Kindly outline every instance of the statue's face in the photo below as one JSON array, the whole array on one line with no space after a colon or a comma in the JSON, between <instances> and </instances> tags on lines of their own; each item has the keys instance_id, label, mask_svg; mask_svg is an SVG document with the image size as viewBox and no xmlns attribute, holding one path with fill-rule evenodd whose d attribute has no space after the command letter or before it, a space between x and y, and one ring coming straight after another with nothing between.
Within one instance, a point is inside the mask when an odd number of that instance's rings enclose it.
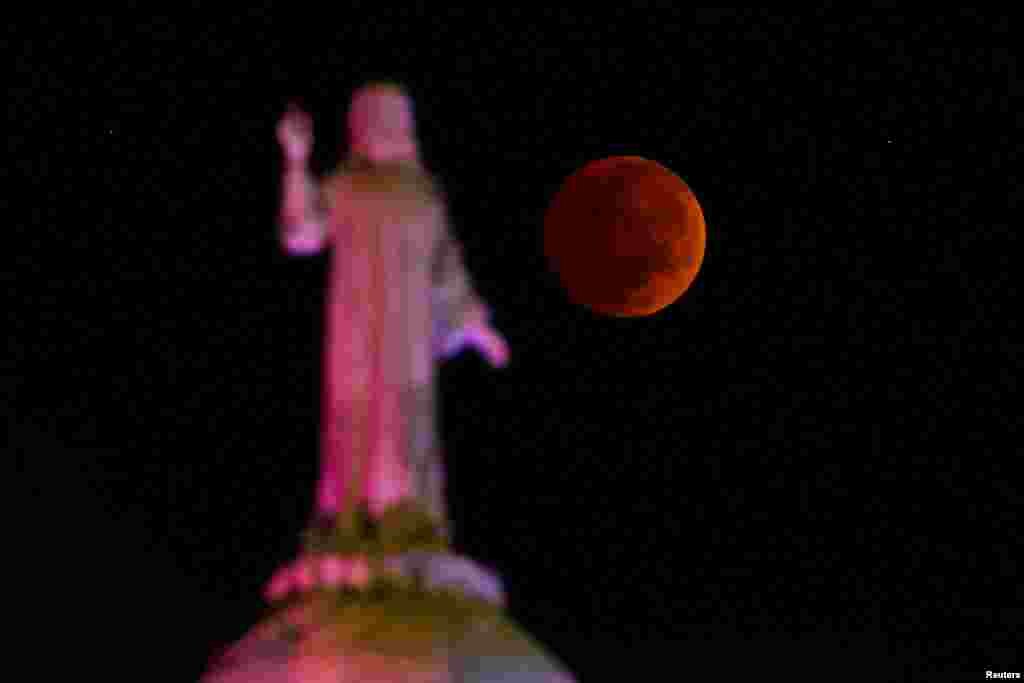
<instances>
[{"instance_id":1,"label":"statue's face","mask_svg":"<svg viewBox=\"0 0 1024 683\"><path fill-rule=\"evenodd\" d=\"M375 163L415 160L418 156L411 100L399 87L388 84L371 84L358 91L353 98L348 118L350 141L353 150Z\"/></svg>"}]
</instances>

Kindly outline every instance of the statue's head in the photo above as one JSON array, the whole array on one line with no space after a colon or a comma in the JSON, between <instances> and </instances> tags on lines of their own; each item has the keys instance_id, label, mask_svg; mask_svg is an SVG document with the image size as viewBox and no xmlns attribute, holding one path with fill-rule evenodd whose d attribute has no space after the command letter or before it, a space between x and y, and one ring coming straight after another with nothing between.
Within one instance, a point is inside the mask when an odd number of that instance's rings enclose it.
<instances>
[{"instance_id":1,"label":"statue's head","mask_svg":"<svg viewBox=\"0 0 1024 683\"><path fill-rule=\"evenodd\" d=\"M412 101L404 89L395 83L387 82L373 82L362 87L353 94L348 114L348 126L351 153L374 163L401 162L413 162L418 160L418 148L416 140Z\"/></svg>"}]
</instances>

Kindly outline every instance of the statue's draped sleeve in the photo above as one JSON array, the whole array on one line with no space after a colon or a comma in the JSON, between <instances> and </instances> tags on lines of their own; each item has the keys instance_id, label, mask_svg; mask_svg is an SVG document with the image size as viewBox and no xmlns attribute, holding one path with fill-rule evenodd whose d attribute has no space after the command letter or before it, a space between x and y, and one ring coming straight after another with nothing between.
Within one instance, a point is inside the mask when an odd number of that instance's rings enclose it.
<instances>
[{"instance_id":1,"label":"statue's draped sleeve","mask_svg":"<svg viewBox=\"0 0 1024 683\"><path fill-rule=\"evenodd\" d=\"M473 286L470 275L464 261L462 246L457 240L446 217L440 227L440 233L432 266L432 274L435 334L435 349L440 349L450 333L463 329L468 324L474 322L485 322L490 315L490 311Z\"/></svg>"}]
</instances>

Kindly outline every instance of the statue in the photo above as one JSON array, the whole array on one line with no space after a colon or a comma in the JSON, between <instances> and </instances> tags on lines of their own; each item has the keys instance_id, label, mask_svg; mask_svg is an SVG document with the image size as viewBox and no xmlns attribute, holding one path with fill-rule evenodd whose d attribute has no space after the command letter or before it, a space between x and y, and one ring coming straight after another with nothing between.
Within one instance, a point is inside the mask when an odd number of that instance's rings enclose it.
<instances>
[{"instance_id":1,"label":"statue","mask_svg":"<svg viewBox=\"0 0 1024 683\"><path fill-rule=\"evenodd\" d=\"M349 158L317 188L306 169L313 138L309 116L293 107L277 128L286 163L281 220L283 247L292 254L307 254L331 243L333 247L326 324L321 472L314 516L321 525L354 506L364 503L375 518L386 508L411 497L422 503L448 533L441 457L436 438L434 358L451 356L467 346L478 348L493 366L505 365L509 353L505 340L488 324L489 310L472 287L459 248L447 224L443 199L434 182L420 163L410 99L399 87L389 84L370 84L355 94L347 120L351 145Z\"/></svg>"},{"instance_id":2,"label":"statue","mask_svg":"<svg viewBox=\"0 0 1024 683\"><path fill-rule=\"evenodd\" d=\"M545 650L504 615L505 595L496 573L450 551L450 529L444 496L444 470L436 433L434 361L473 346L496 368L506 365L510 353L503 337L489 324L489 309L472 288L459 248L447 223L442 194L419 160L410 98L395 84L373 83L355 93L348 116L350 151L347 160L317 186L306 168L313 141L309 115L292 106L276 130L286 159L280 227L283 246L290 254L306 254L333 245L327 308L320 477L313 516L300 557L278 570L265 588L271 614L213 660L202 683L257 681L262 683L355 682L481 683L493 680L570 683L574 680Z\"/></svg>"}]
</instances>

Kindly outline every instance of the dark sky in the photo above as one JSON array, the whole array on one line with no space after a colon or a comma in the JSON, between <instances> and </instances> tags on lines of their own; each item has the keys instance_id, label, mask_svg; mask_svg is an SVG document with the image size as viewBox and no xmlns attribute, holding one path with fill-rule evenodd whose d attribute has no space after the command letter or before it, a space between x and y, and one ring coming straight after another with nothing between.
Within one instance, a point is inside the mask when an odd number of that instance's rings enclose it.
<instances>
[{"instance_id":1,"label":"dark sky","mask_svg":"<svg viewBox=\"0 0 1024 683\"><path fill-rule=\"evenodd\" d=\"M638 658L700 672L830 672L879 680L981 680L985 669L1020 671L1023 663L1010 646L1021 620L1019 491L1009 472L1022 451L1017 392L1021 346L1015 281L1021 91L1009 19L982 15L792 14L714 10L501 13L383 11L375 5L321 15L311 6L286 17L248 11L228 20L142 16L36 22L18 34L9 168L30 186L29 217L5 228L17 238L6 254L13 292L4 383L12 446L44 548L84 559L74 570L90 610L129 625L118 638L146 660L170 657L175 676L194 681L213 649L240 636L261 614L260 586L297 549L316 479L323 304L328 255L289 259L278 249L275 223L282 165L273 129L290 98L302 100L316 121L315 171L329 171L344 155L343 119L351 90L372 78L398 79L414 94L425 163L445 183L469 270L512 348L513 364L496 372L470 351L441 368L443 427L457 547L500 571L510 591L512 613L585 681L616 680ZM656 159L686 180L702 204L708 228L706 258L695 284L677 303L647 319L608 319L570 305L540 250L542 212L564 178L588 161L617 153Z\"/></svg>"}]
</instances>

